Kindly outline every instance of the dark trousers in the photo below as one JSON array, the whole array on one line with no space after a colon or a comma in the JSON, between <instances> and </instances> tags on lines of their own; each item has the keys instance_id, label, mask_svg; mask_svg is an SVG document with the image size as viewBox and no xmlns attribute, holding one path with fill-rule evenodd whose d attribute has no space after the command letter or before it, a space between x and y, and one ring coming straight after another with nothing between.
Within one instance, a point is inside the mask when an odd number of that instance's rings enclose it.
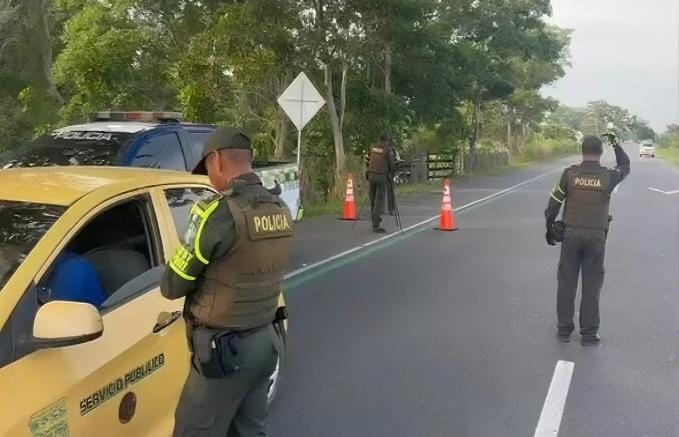
<instances>
[{"instance_id":1,"label":"dark trousers","mask_svg":"<svg viewBox=\"0 0 679 437\"><path fill-rule=\"evenodd\" d=\"M558 272L558 282L557 305L558 325L560 329L574 329L574 314L575 300L580 273L582 272L582 293L580 305L580 335L592 335L598 333L600 322L599 310L600 292L603 285L605 272L604 267L604 262L606 243L606 232L601 230L575 229L567 229L561 248L561 254Z\"/></svg>"},{"instance_id":2,"label":"dark trousers","mask_svg":"<svg viewBox=\"0 0 679 437\"><path fill-rule=\"evenodd\" d=\"M371 210L373 228L377 228L380 226L382 219L381 217L384 213L386 190L387 192L387 175L383 175L371 173L368 175L369 185L369 191Z\"/></svg>"},{"instance_id":3,"label":"dark trousers","mask_svg":"<svg viewBox=\"0 0 679 437\"><path fill-rule=\"evenodd\" d=\"M396 200L395 197L394 184L393 180L388 179L387 182L387 210L390 215L394 215L395 213L395 204Z\"/></svg>"},{"instance_id":4,"label":"dark trousers","mask_svg":"<svg viewBox=\"0 0 679 437\"><path fill-rule=\"evenodd\" d=\"M174 437L200 436L205 437L245 437L266 435L267 397L270 376L274 371L278 357L277 351L281 346L280 339L272 324L241 339L237 346L241 362L239 370L223 378L215 379L205 378L192 366L187 380L183 389L175 415Z\"/></svg>"}]
</instances>

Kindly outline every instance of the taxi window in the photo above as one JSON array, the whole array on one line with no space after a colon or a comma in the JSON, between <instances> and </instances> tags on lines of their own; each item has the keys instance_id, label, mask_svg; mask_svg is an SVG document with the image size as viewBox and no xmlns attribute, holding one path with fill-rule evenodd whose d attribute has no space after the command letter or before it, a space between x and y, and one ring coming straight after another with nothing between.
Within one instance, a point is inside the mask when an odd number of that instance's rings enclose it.
<instances>
[{"instance_id":1,"label":"taxi window","mask_svg":"<svg viewBox=\"0 0 679 437\"><path fill-rule=\"evenodd\" d=\"M179 236L183 236L188 226L189 217L192 206L197 202L201 200L205 200L215 195L215 191L208 188L187 188L171 189L165 190L165 196L167 201Z\"/></svg>"},{"instance_id":2,"label":"taxi window","mask_svg":"<svg viewBox=\"0 0 679 437\"><path fill-rule=\"evenodd\" d=\"M65 211L65 207L41 204L0 200L0 290L4 287L15 270L19 267L35 245Z\"/></svg>"}]
</instances>

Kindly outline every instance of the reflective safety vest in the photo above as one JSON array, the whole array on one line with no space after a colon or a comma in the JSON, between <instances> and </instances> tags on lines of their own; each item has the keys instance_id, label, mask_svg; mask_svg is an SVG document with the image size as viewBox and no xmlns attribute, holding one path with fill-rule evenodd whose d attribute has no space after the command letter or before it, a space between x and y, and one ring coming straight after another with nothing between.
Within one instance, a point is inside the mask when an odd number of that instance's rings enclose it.
<instances>
[{"instance_id":1,"label":"reflective safety vest","mask_svg":"<svg viewBox=\"0 0 679 437\"><path fill-rule=\"evenodd\" d=\"M215 328L242 330L263 326L274 321L280 294L292 247L293 223L290 213L283 200L267 191L263 186L256 184L237 188L226 194L219 202L226 202L234 220L236 236L233 245L226 255L210 262L197 290L188 297L187 307L192 319L198 324Z\"/></svg>"},{"instance_id":2,"label":"reflective safety vest","mask_svg":"<svg viewBox=\"0 0 679 437\"><path fill-rule=\"evenodd\" d=\"M609 227L610 185L610 171L604 167L598 168L584 168L580 166L574 166L569 171L565 209L563 219L567 227L574 228L594 229L607 231Z\"/></svg>"}]
</instances>

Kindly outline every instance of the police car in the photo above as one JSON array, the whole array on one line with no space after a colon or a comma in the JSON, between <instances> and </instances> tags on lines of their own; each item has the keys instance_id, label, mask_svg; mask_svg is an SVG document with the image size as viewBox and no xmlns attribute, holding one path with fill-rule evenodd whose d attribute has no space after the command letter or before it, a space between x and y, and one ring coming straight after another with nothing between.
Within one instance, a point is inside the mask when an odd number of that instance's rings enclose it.
<instances>
[{"instance_id":1,"label":"police car","mask_svg":"<svg viewBox=\"0 0 679 437\"><path fill-rule=\"evenodd\" d=\"M5 163L4 168L58 165L81 165L126 166L187 171L191 171L200 160L204 142L214 129L214 125L181 122L182 114L177 112L115 112L107 111L90 114L90 123L65 127L44 136L23 148L9 162ZM297 217L299 198L299 173L296 163L255 162L255 170L268 188L273 188L278 182L283 190L281 196L290 209L293 217Z\"/></svg>"},{"instance_id":2,"label":"police car","mask_svg":"<svg viewBox=\"0 0 679 437\"><path fill-rule=\"evenodd\" d=\"M640 157L642 157L646 156L654 158L655 156L655 147L652 141L648 140L644 140L640 145L640 149L639 151Z\"/></svg>"},{"instance_id":3,"label":"police car","mask_svg":"<svg viewBox=\"0 0 679 437\"><path fill-rule=\"evenodd\" d=\"M0 171L0 388L0 436L170 436L174 411L190 367L181 302L163 299L158 284L166 263L172 255L187 227L192 203L215 195L206 178L182 172L142 169L74 166L68 167L18 168ZM276 393L277 371L272 376L270 399ZM283 336L284 325L277 326Z\"/></svg>"}]
</instances>

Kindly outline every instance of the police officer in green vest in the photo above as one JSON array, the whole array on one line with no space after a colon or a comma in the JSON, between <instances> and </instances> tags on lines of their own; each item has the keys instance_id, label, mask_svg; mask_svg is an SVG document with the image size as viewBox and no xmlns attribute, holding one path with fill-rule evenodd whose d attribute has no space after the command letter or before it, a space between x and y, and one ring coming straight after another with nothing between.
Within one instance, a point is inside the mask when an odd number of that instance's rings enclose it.
<instances>
[{"instance_id":1,"label":"police officer in green vest","mask_svg":"<svg viewBox=\"0 0 679 437\"><path fill-rule=\"evenodd\" d=\"M599 298L604 279L604 261L606 242L610 222L612 218L609 214L609 205L613 190L630 172L630 158L619 144L615 134L605 134L615 152L617 166L612 170L601 166L600 161L603 150L602 141L596 137L585 137L582 146L583 162L568 168L564 171L558 184L553 190L545 214L547 226L546 240L549 245L556 245L557 241L562 241L560 261L558 272L557 314L558 320L558 338L567 343L574 328L574 306L579 277L582 271L582 294L580 306L580 331L582 345L596 345L600 341L599 332ZM555 222L562 205L564 205L563 222Z\"/></svg>"},{"instance_id":2,"label":"police officer in green vest","mask_svg":"<svg viewBox=\"0 0 679 437\"><path fill-rule=\"evenodd\" d=\"M208 174L211 183L219 193L209 200L196 203L191 212L189 226L182 244L170 261L161 282L161 293L170 300L186 297L184 314L192 356L190 372L176 410L174 436L261 436L266 434L265 422L269 378L275 369L282 344L279 325L282 318L278 303L292 245L292 218L283 201L266 189L251 167L251 141L245 133L235 128L217 128L206 140L201 161L193 173Z\"/></svg>"},{"instance_id":3,"label":"police officer in green vest","mask_svg":"<svg viewBox=\"0 0 679 437\"><path fill-rule=\"evenodd\" d=\"M390 138L387 134L380 136L380 141L371 147L368 156L368 166L366 176L369 182L369 191L372 219L373 232L380 233L386 233L385 229L381 227L382 218L381 217L384 212L386 194L389 187L389 178L392 176L395 165L394 159L389 147Z\"/></svg>"}]
</instances>

